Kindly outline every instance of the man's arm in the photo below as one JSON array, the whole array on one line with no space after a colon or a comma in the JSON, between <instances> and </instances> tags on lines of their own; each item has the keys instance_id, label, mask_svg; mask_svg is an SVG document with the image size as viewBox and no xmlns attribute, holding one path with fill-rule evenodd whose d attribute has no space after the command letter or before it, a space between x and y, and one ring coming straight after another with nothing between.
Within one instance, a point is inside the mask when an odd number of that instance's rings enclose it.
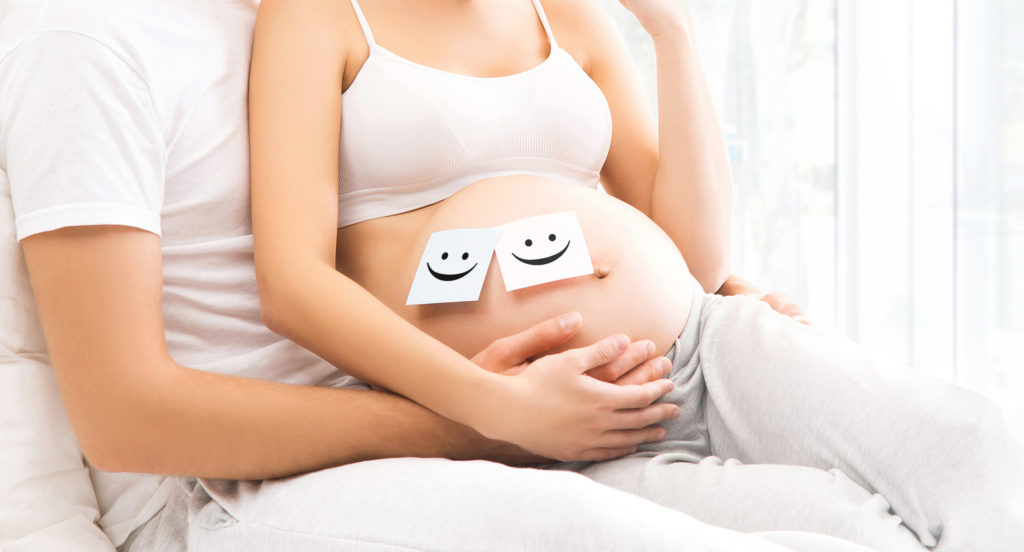
<instances>
[{"instance_id":1,"label":"man's arm","mask_svg":"<svg viewBox=\"0 0 1024 552\"><path fill-rule=\"evenodd\" d=\"M61 394L81 445L90 461L100 469L239 479L274 478L367 459L401 456L495 459L513 464L539 460L509 444L484 438L471 429L448 420L404 398L382 392L289 385L202 372L175 364L165 346L161 310L161 254L157 235L128 227L97 226L70 228L34 235L22 243ZM500 341L477 359L495 372L502 363L512 366L570 337L575 330L551 321L521 336ZM607 363L623 380L661 377L659 362L643 362L648 357L639 343L621 358ZM633 448L632 444L602 452L608 457L621 456ZM649 428L635 443L659 437L657 428ZM665 417L664 412L650 410L651 424Z\"/></svg>"}]
</instances>

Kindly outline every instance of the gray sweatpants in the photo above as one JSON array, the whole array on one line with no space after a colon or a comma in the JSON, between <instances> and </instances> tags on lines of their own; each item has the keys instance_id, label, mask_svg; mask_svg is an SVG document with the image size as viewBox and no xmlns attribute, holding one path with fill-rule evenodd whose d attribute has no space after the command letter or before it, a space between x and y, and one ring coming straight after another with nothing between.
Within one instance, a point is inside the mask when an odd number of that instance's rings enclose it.
<instances>
[{"instance_id":1,"label":"gray sweatpants","mask_svg":"<svg viewBox=\"0 0 1024 552\"><path fill-rule=\"evenodd\" d=\"M155 519L135 531L121 550L267 551L388 550L575 550L804 551L923 550L922 544L944 551L1008 552L1024 545L1024 420L986 399L941 381L902 373L853 344L828 337L773 312L764 304L750 298L725 298L697 293L684 331L671 353L676 390L664 399L681 404L681 417L667 424L667 438L625 458L596 464L564 463L547 470L510 468L494 463L405 458L364 462L281 480L251 482L182 480L182 489Z\"/></svg>"},{"instance_id":2,"label":"gray sweatpants","mask_svg":"<svg viewBox=\"0 0 1024 552\"><path fill-rule=\"evenodd\" d=\"M879 526L901 520L921 544L943 551L975 551L994 552L1024 550L1024 409L1015 411L947 382L907 372L851 342L833 338L772 311L766 303L745 297L722 297L698 292L686 326L672 350L674 391L663 399L681 405L681 416L667 424L667 438L625 458L592 465L567 465L600 482L690 514L706 522L745 531L762 531L782 528L820 532L859 542L880 550L908 549L904 531L881 531ZM843 508L849 508L846 524L836 518ZM890 505L896 517L883 515Z\"/></svg>"}]
</instances>

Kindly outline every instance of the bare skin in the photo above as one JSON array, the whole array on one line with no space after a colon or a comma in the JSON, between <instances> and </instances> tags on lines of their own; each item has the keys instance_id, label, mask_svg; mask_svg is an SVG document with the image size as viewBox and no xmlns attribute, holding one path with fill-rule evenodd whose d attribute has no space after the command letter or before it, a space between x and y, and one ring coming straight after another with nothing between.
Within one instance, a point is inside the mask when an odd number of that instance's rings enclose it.
<instances>
[{"instance_id":1,"label":"bare skin","mask_svg":"<svg viewBox=\"0 0 1024 552\"><path fill-rule=\"evenodd\" d=\"M367 459L398 456L447 457L457 459L490 459L512 464L533 463L544 459L506 442L488 439L467 426L449 420L405 398L386 393L293 386L205 373L172 362L166 349L160 312L161 261L158 237L130 228L100 226L63 229L26 238L23 246L60 389L79 440L91 462L101 469L240 479L256 479L286 476ZM471 359L475 365L496 373L519 374L531 366L525 360L562 345L582 327L577 316L571 315L568 328L551 319L515 335L496 341ZM618 357L611 347L589 349L571 361L592 367L587 374L603 381L635 386L658 380L668 368L664 359L654 356L654 343L640 339ZM622 447L591 448L577 458L600 460L626 454L642 441L660 439L658 427L632 434ZM654 410L632 410L633 427L642 428L678 414L670 404Z\"/></svg>"},{"instance_id":2,"label":"bare skin","mask_svg":"<svg viewBox=\"0 0 1024 552\"><path fill-rule=\"evenodd\" d=\"M424 213L411 212L366 224L375 230L337 230L339 128L343 117L341 93L354 82L369 52L350 3L326 0L297 3L269 0L261 3L255 38L250 85L253 215L257 274L264 317L268 326L356 376L410 398L489 437L512 442L541 455L564 460L579 458L592 450L634 443L652 429L614 421L617 413L630 413L631 419L658 407L649 404L668 390L657 381L634 389L604 387L580 372L557 374L529 369L514 377L493 378L465 360L465 353L492 335L476 333L467 342L437 341L438 333L414 316L403 317L384 296L395 296L395 290L366 289L373 278L360 278L353 267L391 267L360 244L391 243L396 235L424 239ZM670 273L686 274L686 263L706 291L717 290L726 279L731 201L729 171L721 135L684 17L668 0L637 0L629 4L654 37L659 63L659 119L657 128L645 107L638 83L620 38L601 10L585 0L549 0L544 4L556 38L600 87L611 109L614 132L601 178L606 190L661 228L655 232L673 248ZM552 50L531 2L381 0L362 3L379 44L415 62L446 71L481 77L508 75L537 66ZM665 293L675 318L658 325L666 335L644 335L640 324L625 324L615 331L656 341L660 353L682 325L688 294L670 295L663 286L647 293ZM516 309L515 325L541 320L553 312ZM622 269L612 257L607 283ZM605 208L597 198L589 208L574 202L574 210ZM491 197L515 210L512 196Z\"/></svg>"},{"instance_id":3,"label":"bare skin","mask_svg":"<svg viewBox=\"0 0 1024 552\"><path fill-rule=\"evenodd\" d=\"M543 459L505 442L487 439L466 426L454 423L408 400L388 393L289 385L207 373L176 364L169 356L164 339L161 312L161 257L158 236L133 228L99 226L64 229L31 236L22 243L61 394L80 444L93 465L106 471L124 471L239 479L262 479L286 476L367 459L401 456L444 457L456 459L489 459L514 464L534 463ZM597 376L631 387L660 379L667 369L664 359L652 358L651 342L639 341L620 351L607 342L551 358L537 368L560 364L593 368ZM520 372L533 367L525 361L565 342L583 325L577 313L567 313L567 325L554 318L492 344L472 359L480 366L495 373ZM592 452L594 459L619 456L632 450L636 442ZM637 414L640 428L672 414L654 410ZM655 427L643 436L649 440L660 438Z\"/></svg>"}]
</instances>

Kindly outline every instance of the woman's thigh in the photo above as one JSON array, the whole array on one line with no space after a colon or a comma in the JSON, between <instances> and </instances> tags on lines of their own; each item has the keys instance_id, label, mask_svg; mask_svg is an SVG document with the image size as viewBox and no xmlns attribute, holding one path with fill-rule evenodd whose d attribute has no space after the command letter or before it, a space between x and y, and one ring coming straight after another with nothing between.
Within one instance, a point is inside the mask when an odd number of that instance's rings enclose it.
<instances>
[{"instance_id":1,"label":"woman's thigh","mask_svg":"<svg viewBox=\"0 0 1024 552\"><path fill-rule=\"evenodd\" d=\"M703 314L698 355L706 394L702 403L711 453L752 463L797 464L825 469L838 468L863 487L882 494L926 546L938 545L937 550L1015 550L1024 537L1024 421L1006 408L953 384L909 372L854 343L837 339L797 323L750 298L724 298Z\"/></svg>"},{"instance_id":2,"label":"woman's thigh","mask_svg":"<svg viewBox=\"0 0 1024 552\"><path fill-rule=\"evenodd\" d=\"M821 543L780 534L786 546L772 542L772 536L748 535L704 524L677 511L594 482L576 473L510 468L493 463L404 458L359 463L282 480L258 482L206 482L193 493L189 510L189 549L198 552L322 551L475 550L658 550L778 552L820 550ZM844 550L863 550L852 546Z\"/></svg>"},{"instance_id":3,"label":"woman's thigh","mask_svg":"<svg viewBox=\"0 0 1024 552\"><path fill-rule=\"evenodd\" d=\"M599 482L685 513L705 523L745 532L807 532L831 536L857 543L881 552L924 552L924 548L898 518L890 513L888 503L879 495L870 493L837 470L826 471L802 466L772 465L745 465L736 460L723 461L716 457L708 457L695 464L688 453L663 453L655 455L637 455L587 466L581 473Z\"/></svg>"}]
</instances>

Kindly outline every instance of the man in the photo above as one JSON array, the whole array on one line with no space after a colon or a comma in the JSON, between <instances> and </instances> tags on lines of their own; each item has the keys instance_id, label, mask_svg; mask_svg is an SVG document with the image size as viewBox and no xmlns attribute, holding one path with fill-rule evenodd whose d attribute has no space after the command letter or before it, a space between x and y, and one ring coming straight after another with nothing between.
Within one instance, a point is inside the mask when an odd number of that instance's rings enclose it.
<instances>
[{"instance_id":1,"label":"man","mask_svg":"<svg viewBox=\"0 0 1024 552\"><path fill-rule=\"evenodd\" d=\"M9 180L16 222L64 405L88 460L102 515L99 524L116 547L138 550L173 548L217 549L257 540L270 549L376 549L388 545L421 548L519 549L614 548L669 549L708 539L764 550L782 549L766 541L702 525L685 515L567 473L512 469L497 464L439 459L489 459L514 464L540 460L510 445L490 441L403 398L372 391L310 353L268 331L261 322L253 270L249 215L246 80L255 2L244 0L127 0L10 2L0 21L0 165ZM614 347L609 340L541 361L550 366L584 367L595 376L627 385L660 378L640 346ZM501 371L566 341L581 322L571 314L496 343L473 359L484 368ZM334 532L327 535L260 521L302 507L304 523L320 512ZM650 427L636 442L657 439L658 430ZM601 392L614 401L617 387L609 383ZM254 500L231 501L243 487ZM305 474L282 482L269 479ZM608 458L626 450L602 452Z\"/></svg>"}]
</instances>

